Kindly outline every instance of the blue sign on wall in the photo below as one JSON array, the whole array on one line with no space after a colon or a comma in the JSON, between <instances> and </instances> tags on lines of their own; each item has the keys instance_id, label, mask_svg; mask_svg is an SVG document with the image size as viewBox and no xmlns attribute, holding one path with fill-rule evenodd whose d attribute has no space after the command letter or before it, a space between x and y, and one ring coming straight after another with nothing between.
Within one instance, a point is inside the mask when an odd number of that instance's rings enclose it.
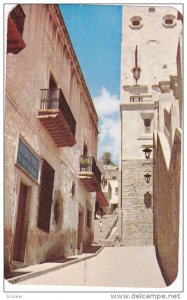
<instances>
[{"instance_id":1,"label":"blue sign on wall","mask_svg":"<svg viewBox=\"0 0 187 300\"><path fill-rule=\"evenodd\" d=\"M39 172L40 163L39 159L38 159L24 142L23 142L20 138L18 147L17 164L18 164L30 175L36 180L38 180L38 176Z\"/></svg>"}]
</instances>

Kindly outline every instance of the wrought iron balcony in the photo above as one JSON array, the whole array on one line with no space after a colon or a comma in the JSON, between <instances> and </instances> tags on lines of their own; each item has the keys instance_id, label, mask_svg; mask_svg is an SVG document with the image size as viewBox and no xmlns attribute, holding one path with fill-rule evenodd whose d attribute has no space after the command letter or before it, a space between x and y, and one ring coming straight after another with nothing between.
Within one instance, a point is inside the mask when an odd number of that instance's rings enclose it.
<instances>
[{"instance_id":1,"label":"wrought iron balcony","mask_svg":"<svg viewBox=\"0 0 187 300\"><path fill-rule=\"evenodd\" d=\"M65 98L61 89L41 89L41 98L40 109L38 113L38 118L49 133L58 147L72 146L76 143L75 136L76 126L76 122L67 102Z\"/></svg>"},{"instance_id":2,"label":"wrought iron balcony","mask_svg":"<svg viewBox=\"0 0 187 300\"><path fill-rule=\"evenodd\" d=\"M21 5L17 5L10 13L8 18L8 22L7 41L7 53L12 53L16 54L20 51L25 48L25 43L22 38L24 27L25 15L21 7Z\"/></svg>"},{"instance_id":3,"label":"wrought iron balcony","mask_svg":"<svg viewBox=\"0 0 187 300\"><path fill-rule=\"evenodd\" d=\"M95 160L93 157L89 157L81 156L80 159L80 167L79 178L89 192L99 192L101 189L100 185L101 179L101 173L99 169L96 164Z\"/></svg>"}]
</instances>

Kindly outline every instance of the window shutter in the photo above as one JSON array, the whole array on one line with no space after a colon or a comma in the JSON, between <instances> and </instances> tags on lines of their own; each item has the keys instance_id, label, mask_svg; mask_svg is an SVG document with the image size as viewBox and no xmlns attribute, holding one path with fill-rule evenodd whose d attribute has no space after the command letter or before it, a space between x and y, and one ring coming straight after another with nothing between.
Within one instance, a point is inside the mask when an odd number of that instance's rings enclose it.
<instances>
[{"instance_id":1,"label":"window shutter","mask_svg":"<svg viewBox=\"0 0 187 300\"><path fill-rule=\"evenodd\" d=\"M39 203L38 222L38 227L46 232L49 232L50 222L51 213L52 197L53 190L54 176L55 171L54 170L44 159L42 163L39 191Z\"/></svg>"}]
</instances>

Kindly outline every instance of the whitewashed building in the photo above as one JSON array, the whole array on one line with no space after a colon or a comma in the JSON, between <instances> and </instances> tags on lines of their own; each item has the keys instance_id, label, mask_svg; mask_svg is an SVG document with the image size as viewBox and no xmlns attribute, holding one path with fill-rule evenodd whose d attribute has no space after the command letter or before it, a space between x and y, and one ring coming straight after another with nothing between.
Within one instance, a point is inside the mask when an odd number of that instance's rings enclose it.
<instances>
[{"instance_id":1,"label":"whitewashed building","mask_svg":"<svg viewBox=\"0 0 187 300\"><path fill-rule=\"evenodd\" d=\"M104 188L105 188L105 191L110 191L110 196L109 201L110 211L111 213L118 210L118 205L119 187L119 167L111 164L112 165L105 165L103 166L105 173L106 184Z\"/></svg>"},{"instance_id":2,"label":"whitewashed building","mask_svg":"<svg viewBox=\"0 0 187 300\"><path fill-rule=\"evenodd\" d=\"M94 215L96 195L101 189L100 185L101 175L97 165L98 118L91 98L70 40L58 5L52 4L23 4L15 7L8 16L6 71L5 113L5 266L6 270L31 264L36 264L81 252L93 242Z\"/></svg>"}]
</instances>

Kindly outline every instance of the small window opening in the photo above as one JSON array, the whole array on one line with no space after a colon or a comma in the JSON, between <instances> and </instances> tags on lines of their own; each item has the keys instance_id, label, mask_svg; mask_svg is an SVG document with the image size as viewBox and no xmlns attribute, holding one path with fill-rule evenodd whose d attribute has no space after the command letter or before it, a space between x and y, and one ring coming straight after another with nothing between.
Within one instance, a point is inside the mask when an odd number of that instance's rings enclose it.
<instances>
[{"instance_id":1,"label":"small window opening","mask_svg":"<svg viewBox=\"0 0 187 300\"><path fill-rule=\"evenodd\" d=\"M132 25L135 26L139 26L140 25L140 21L138 20L134 20L133 22L132 20Z\"/></svg>"},{"instance_id":2,"label":"small window opening","mask_svg":"<svg viewBox=\"0 0 187 300\"><path fill-rule=\"evenodd\" d=\"M144 119L145 133L150 133L150 131L151 119Z\"/></svg>"},{"instance_id":3,"label":"small window opening","mask_svg":"<svg viewBox=\"0 0 187 300\"><path fill-rule=\"evenodd\" d=\"M142 18L139 16L134 16L130 19L130 22L129 26L133 29L139 29L143 26L142 22Z\"/></svg>"},{"instance_id":4,"label":"small window opening","mask_svg":"<svg viewBox=\"0 0 187 300\"><path fill-rule=\"evenodd\" d=\"M154 13L155 11L155 7L149 7L149 12Z\"/></svg>"},{"instance_id":5,"label":"small window opening","mask_svg":"<svg viewBox=\"0 0 187 300\"><path fill-rule=\"evenodd\" d=\"M118 187L116 187L115 190L115 195L118 195Z\"/></svg>"},{"instance_id":6,"label":"small window opening","mask_svg":"<svg viewBox=\"0 0 187 300\"><path fill-rule=\"evenodd\" d=\"M75 195L75 182L72 182L71 193L73 198Z\"/></svg>"},{"instance_id":7,"label":"small window opening","mask_svg":"<svg viewBox=\"0 0 187 300\"><path fill-rule=\"evenodd\" d=\"M163 18L163 26L167 28L173 28L176 24L176 17L174 15L170 14L169 15L165 15Z\"/></svg>"},{"instance_id":8,"label":"small window opening","mask_svg":"<svg viewBox=\"0 0 187 300\"><path fill-rule=\"evenodd\" d=\"M83 156L86 157L88 156L88 149L86 144L84 142L83 152Z\"/></svg>"},{"instance_id":9,"label":"small window opening","mask_svg":"<svg viewBox=\"0 0 187 300\"><path fill-rule=\"evenodd\" d=\"M173 20L171 19L166 19L165 22L165 24L170 25L174 24L173 23Z\"/></svg>"}]
</instances>

